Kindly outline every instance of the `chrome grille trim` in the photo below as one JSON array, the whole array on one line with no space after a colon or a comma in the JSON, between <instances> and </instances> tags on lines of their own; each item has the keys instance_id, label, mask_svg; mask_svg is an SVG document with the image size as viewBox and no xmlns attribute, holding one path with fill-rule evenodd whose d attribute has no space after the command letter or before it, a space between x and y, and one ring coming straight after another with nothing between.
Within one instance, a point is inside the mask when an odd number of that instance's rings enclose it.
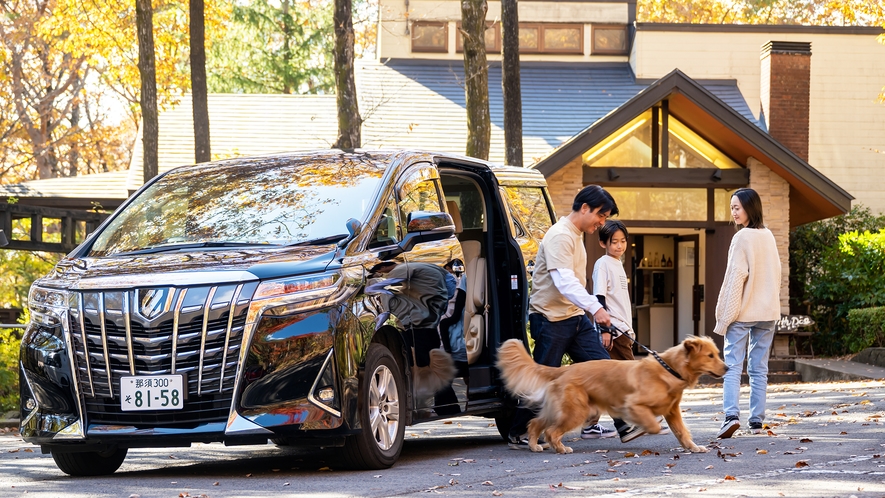
<instances>
[{"instance_id":1,"label":"chrome grille trim","mask_svg":"<svg viewBox=\"0 0 885 498\"><path fill-rule=\"evenodd\" d=\"M173 315L173 319L171 363L171 373L176 374L177 346L179 337L178 334L181 310L187 290L187 287L180 290L178 299L175 305Z\"/></svg>"},{"instance_id":2,"label":"chrome grille trim","mask_svg":"<svg viewBox=\"0 0 885 498\"><path fill-rule=\"evenodd\" d=\"M205 352L210 309L210 306L218 287L216 286L212 286L209 291L204 306L201 343L200 352L198 377L197 388L197 394L198 396L202 394L202 387L204 364Z\"/></svg>"},{"instance_id":3,"label":"chrome grille trim","mask_svg":"<svg viewBox=\"0 0 885 498\"><path fill-rule=\"evenodd\" d=\"M235 309L244 284L237 285L237 287L231 300L227 328L220 373L219 380L219 393L223 392L225 368L227 363L227 353L228 355L230 337L233 330L233 321Z\"/></svg>"},{"instance_id":4,"label":"chrome grille trim","mask_svg":"<svg viewBox=\"0 0 885 498\"><path fill-rule=\"evenodd\" d=\"M128 354L129 370L130 375L135 375L136 371L131 328L130 301L129 297L130 295L130 291L122 292L122 314L124 322L126 341L126 345Z\"/></svg>"},{"instance_id":5,"label":"chrome grille trim","mask_svg":"<svg viewBox=\"0 0 885 498\"><path fill-rule=\"evenodd\" d=\"M85 324L83 295L82 293L78 293L77 307L78 306L77 312L80 329L81 337L86 365L86 369L89 383L91 397L95 397L94 383L93 382L90 355L88 351L88 345Z\"/></svg>"},{"instance_id":6,"label":"chrome grille trim","mask_svg":"<svg viewBox=\"0 0 885 498\"><path fill-rule=\"evenodd\" d=\"M101 337L103 352L103 356L107 378L109 397L113 398L112 374L107 342L107 336L105 318L105 295L103 292L98 294L99 299L98 302L99 309L98 309L100 324Z\"/></svg>"}]
</instances>

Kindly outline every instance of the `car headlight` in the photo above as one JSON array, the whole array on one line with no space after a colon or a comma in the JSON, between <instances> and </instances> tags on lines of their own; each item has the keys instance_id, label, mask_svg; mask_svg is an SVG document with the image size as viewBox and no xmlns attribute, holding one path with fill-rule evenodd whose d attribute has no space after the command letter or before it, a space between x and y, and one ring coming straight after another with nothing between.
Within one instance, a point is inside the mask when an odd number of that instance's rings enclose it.
<instances>
[{"instance_id":1,"label":"car headlight","mask_svg":"<svg viewBox=\"0 0 885 498\"><path fill-rule=\"evenodd\" d=\"M265 281L260 283L253 296L253 301L290 296L296 297L300 300L311 300L329 296L337 290L340 275L336 272L311 276L295 277Z\"/></svg>"},{"instance_id":2,"label":"car headlight","mask_svg":"<svg viewBox=\"0 0 885 498\"><path fill-rule=\"evenodd\" d=\"M39 324L46 326L53 327L61 325L61 319L65 312L68 308L70 295L67 291L40 287L35 284L30 287L28 302L28 307L30 312L31 320Z\"/></svg>"}]
</instances>

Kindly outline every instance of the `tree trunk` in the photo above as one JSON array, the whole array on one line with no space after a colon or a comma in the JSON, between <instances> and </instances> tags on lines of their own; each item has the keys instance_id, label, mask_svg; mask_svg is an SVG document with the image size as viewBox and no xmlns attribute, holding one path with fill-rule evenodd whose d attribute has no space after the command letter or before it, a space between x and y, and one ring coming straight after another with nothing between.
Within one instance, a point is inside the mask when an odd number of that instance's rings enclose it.
<instances>
[{"instance_id":1,"label":"tree trunk","mask_svg":"<svg viewBox=\"0 0 885 498\"><path fill-rule=\"evenodd\" d=\"M504 123L505 164L523 167L522 115L519 49L518 7L517 0L502 0L502 79Z\"/></svg>"},{"instance_id":2,"label":"tree trunk","mask_svg":"<svg viewBox=\"0 0 885 498\"><path fill-rule=\"evenodd\" d=\"M143 165L143 179L145 183L158 174L158 132L157 97L154 43L152 29L152 7L151 0L136 0L136 22L139 53L138 66L141 81L140 104L142 115Z\"/></svg>"},{"instance_id":3,"label":"tree trunk","mask_svg":"<svg viewBox=\"0 0 885 498\"><path fill-rule=\"evenodd\" d=\"M354 74L354 31L352 21L352 0L335 0L333 19L335 36L334 70L335 74L337 108L338 118L338 137L333 147L347 150L351 150L361 146L361 118L359 113Z\"/></svg>"},{"instance_id":4,"label":"tree trunk","mask_svg":"<svg viewBox=\"0 0 885 498\"><path fill-rule=\"evenodd\" d=\"M189 6L190 14L190 55L194 134L195 144L195 163L207 162L211 160L207 81L206 70L204 13L204 0L190 0Z\"/></svg>"},{"instance_id":5,"label":"tree trunk","mask_svg":"<svg viewBox=\"0 0 885 498\"><path fill-rule=\"evenodd\" d=\"M467 138L466 155L487 160L489 155L491 129L488 93L488 67L485 46L486 14L488 9L487 0L462 0L461 3L465 85L468 137Z\"/></svg>"}]
</instances>

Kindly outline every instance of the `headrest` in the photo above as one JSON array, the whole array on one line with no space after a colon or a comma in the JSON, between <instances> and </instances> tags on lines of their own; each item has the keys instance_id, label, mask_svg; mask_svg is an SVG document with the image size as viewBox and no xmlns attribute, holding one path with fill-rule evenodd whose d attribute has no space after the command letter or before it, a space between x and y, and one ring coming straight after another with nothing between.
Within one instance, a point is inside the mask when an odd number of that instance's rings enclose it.
<instances>
[{"instance_id":1,"label":"headrest","mask_svg":"<svg viewBox=\"0 0 885 498\"><path fill-rule=\"evenodd\" d=\"M454 201L447 200L446 203L447 209L453 220L455 227L455 233L458 234L462 233L463 227L459 209L457 203Z\"/></svg>"}]
</instances>

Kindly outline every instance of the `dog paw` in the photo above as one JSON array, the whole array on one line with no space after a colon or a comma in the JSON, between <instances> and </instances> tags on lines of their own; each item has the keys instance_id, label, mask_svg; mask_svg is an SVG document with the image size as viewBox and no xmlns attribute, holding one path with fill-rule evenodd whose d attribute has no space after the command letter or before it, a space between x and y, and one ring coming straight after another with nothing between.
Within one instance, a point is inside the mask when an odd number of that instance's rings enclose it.
<instances>
[{"instance_id":1,"label":"dog paw","mask_svg":"<svg viewBox=\"0 0 885 498\"><path fill-rule=\"evenodd\" d=\"M573 449L571 447L563 446L563 451L559 452L560 453L570 454L573 453Z\"/></svg>"},{"instance_id":2,"label":"dog paw","mask_svg":"<svg viewBox=\"0 0 885 498\"><path fill-rule=\"evenodd\" d=\"M536 445L538 444L534 445L530 445L530 447L529 447L532 452L543 452L543 447L540 445Z\"/></svg>"},{"instance_id":3,"label":"dog paw","mask_svg":"<svg viewBox=\"0 0 885 498\"><path fill-rule=\"evenodd\" d=\"M690 448L690 451L694 453L705 453L709 450L705 447L701 447L696 445L692 448Z\"/></svg>"}]
</instances>

